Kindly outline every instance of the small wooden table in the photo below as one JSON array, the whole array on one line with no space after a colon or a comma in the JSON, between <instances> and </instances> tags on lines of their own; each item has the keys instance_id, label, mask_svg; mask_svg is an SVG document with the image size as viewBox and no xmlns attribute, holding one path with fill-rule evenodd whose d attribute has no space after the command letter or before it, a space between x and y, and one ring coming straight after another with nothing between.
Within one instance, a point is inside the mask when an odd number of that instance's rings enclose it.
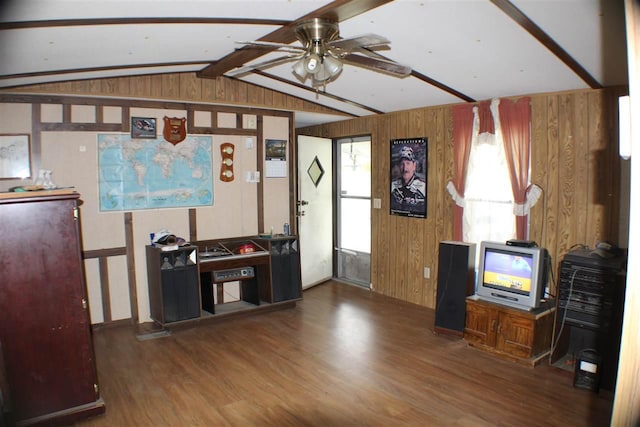
<instances>
[{"instance_id":1,"label":"small wooden table","mask_svg":"<svg viewBox=\"0 0 640 427\"><path fill-rule=\"evenodd\" d=\"M483 300L474 295L466 298L466 317L464 335L464 339L472 346L494 354L500 357L530 366L536 366L542 359L550 354L555 307L555 303L550 300L545 301L539 308L527 311Z\"/></svg>"}]
</instances>

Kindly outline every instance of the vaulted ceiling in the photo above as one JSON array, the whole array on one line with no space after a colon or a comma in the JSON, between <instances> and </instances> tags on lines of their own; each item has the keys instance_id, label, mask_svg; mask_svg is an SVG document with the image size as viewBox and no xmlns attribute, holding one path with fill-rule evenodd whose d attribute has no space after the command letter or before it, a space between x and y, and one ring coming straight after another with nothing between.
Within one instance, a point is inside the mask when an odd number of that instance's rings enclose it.
<instances>
[{"instance_id":1,"label":"vaulted ceiling","mask_svg":"<svg viewBox=\"0 0 640 427\"><path fill-rule=\"evenodd\" d=\"M12 0L0 6L0 86L6 90L19 86L51 82L160 73L196 72L201 79L225 75L327 106L338 111L340 115L296 114L296 127L348 118L434 105L476 101L497 97L623 85L628 83L623 0L275 0ZM336 79L314 89L309 80L302 81L292 73L293 60L235 75L235 68L283 56L282 52L267 48L254 48L237 42L258 40L300 46L295 34L295 25L315 17L327 18L339 24L340 38L351 38L373 33L389 40L389 50L361 51L364 58L379 57L408 66L411 74L402 78L346 62Z\"/></svg>"}]
</instances>

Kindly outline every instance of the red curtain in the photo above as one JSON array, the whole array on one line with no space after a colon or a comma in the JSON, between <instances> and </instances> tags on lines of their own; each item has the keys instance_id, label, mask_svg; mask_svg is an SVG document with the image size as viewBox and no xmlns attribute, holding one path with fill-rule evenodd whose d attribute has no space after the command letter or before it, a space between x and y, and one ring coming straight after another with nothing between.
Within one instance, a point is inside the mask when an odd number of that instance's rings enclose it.
<instances>
[{"instance_id":1,"label":"red curtain","mask_svg":"<svg viewBox=\"0 0 640 427\"><path fill-rule=\"evenodd\" d=\"M453 183L458 194L462 197L464 197L466 174L467 167L470 154L474 117L473 116L473 105L468 104L453 106L454 138L453 156L454 160L454 176ZM462 228L463 208L455 204L454 209L453 234L453 240L462 241Z\"/></svg>"},{"instance_id":2,"label":"red curtain","mask_svg":"<svg viewBox=\"0 0 640 427\"><path fill-rule=\"evenodd\" d=\"M530 145L530 97L524 97L514 101L502 99L499 105L499 113L505 149L506 158L510 175L514 201L517 205L526 203L529 175ZM526 239L527 223L528 215L516 215L516 235L518 239Z\"/></svg>"}]
</instances>

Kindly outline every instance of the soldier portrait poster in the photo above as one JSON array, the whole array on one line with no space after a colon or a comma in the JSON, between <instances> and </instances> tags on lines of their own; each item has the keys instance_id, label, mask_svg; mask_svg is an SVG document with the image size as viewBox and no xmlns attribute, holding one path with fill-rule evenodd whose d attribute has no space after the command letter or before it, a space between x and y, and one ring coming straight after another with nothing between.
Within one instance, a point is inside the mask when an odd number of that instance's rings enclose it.
<instances>
[{"instance_id":1,"label":"soldier portrait poster","mask_svg":"<svg viewBox=\"0 0 640 427\"><path fill-rule=\"evenodd\" d=\"M406 139L392 139L390 157L391 161L390 180L391 184L390 213L394 215L422 218L426 218L427 212L427 138L410 138Z\"/></svg>"}]
</instances>

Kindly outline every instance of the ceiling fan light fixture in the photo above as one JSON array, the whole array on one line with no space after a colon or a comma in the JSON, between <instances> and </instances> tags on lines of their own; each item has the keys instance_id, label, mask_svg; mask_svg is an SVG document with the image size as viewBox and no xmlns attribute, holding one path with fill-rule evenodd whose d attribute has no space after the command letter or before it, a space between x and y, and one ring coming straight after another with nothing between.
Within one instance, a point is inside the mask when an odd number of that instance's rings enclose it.
<instances>
[{"instance_id":1,"label":"ceiling fan light fixture","mask_svg":"<svg viewBox=\"0 0 640 427\"><path fill-rule=\"evenodd\" d=\"M305 68L305 58L302 58L294 63L292 67L292 70L295 76L302 82L303 82L307 79L308 75L308 74Z\"/></svg>"},{"instance_id":2,"label":"ceiling fan light fixture","mask_svg":"<svg viewBox=\"0 0 640 427\"><path fill-rule=\"evenodd\" d=\"M316 74L320 69L322 65L322 59L318 55L314 54L310 54L305 58L303 59L303 63L305 71L310 74Z\"/></svg>"},{"instance_id":3,"label":"ceiling fan light fixture","mask_svg":"<svg viewBox=\"0 0 640 427\"><path fill-rule=\"evenodd\" d=\"M325 55L323 59L321 66L318 72L313 75L313 82L314 86L320 85L325 83L331 81L335 80L342 70L342 62L338 59L330 55Z\"/></svg>"},{"instance_id":4,"label":"ceiling fan light fixture","mask_svg":"<svg viewBox=\"0 0 640 427\"><path fill-rule=\"evenodd\" d=\"M342 71L343 64L340 60L330 55L325 55L323 62L323 66L326 72L332 77L336 76L338 74Z\"/></svg>"},{"instance_id":5,"label":"ceiling fan light fixture","mask_svg":"<svg viewBox=\"0 0 640 427\"><path fill-rule=\"evenodd\" d=\"M289 53L286 56L268 60L255 65L241 67L242 73L258 70L285 62L293 61L292 74L303 84L310 78L313 87L324 86L329 82L336 80L342 71L344 62L349 64L398 77L405 77L411 74L411 68L388 59L373 51L388 49L389 39L373 34L344 39L339 38L338 23L330 18L314 18L296 25L295 32L299 45L263 41L247 42L240 42L254 47L274 49Z\"/></svg>"}]
</instances>

